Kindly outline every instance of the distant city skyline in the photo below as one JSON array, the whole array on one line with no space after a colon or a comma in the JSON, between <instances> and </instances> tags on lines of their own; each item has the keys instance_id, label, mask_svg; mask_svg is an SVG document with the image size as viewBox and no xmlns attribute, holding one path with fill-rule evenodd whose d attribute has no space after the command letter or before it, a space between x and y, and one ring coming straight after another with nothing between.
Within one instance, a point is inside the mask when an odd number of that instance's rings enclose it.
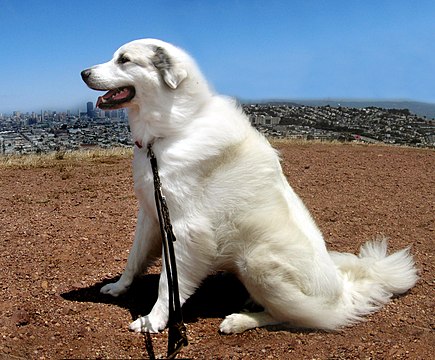
<instances>
[{"instance_id":1,"label":"distant city skyline","mask_svg":"<svg viewBox=\"0 0 435 360\"><path fill-rule=\"evenodd\" d=\"M176 2L151 0L146 2L133 0L123 4L110 0L62 2L51 0L37 2L0 0L0 48L3 55L0 59L0 113L9 114L13 111L31 112L43 109L58 111L85 111L87 102L95 102L100 93L88 89L79 76L81 69L109 60L113 52L122 44L137 38L152 37L163 39L184 48L194 56L205 75L217 92L244 100L293 99L321 99L330 98L386 100L409 100L435 103L433 87L435 81L435 2L431 0L378 0L356 1L334 0L329 1L241 0L236 2L228 0L213 2L197 0Z\"/></svg>"},{"instance_id":2,"label":"distant city skyline","mask_svg":"<svg viewBox=\"0 0 435 360\"><path fill-rule=\"evenodd\" d=\"M69 112L74 113L79 113L77 112L86 113L88 110L88 104L91 103L93 104L93 109L95 110L94 102L92 101L85 101L84 103L80 105L73 108L74 107L68 107L64 108L62 107L57 107L51 108L41 107L38 109L29 110L25 111L26 110L16 109L12 111L6 112L4 112L0 111L0 114L7 115L12 115L15 113L29 114L36 113L34 114L39 114L42 112L48 112L65 113Z\"/></svg>"},{"instance_id":3,"label":"distant city skyline","mask_svg":"<svg viewBox=\"0 0 435 360\"><path fill-rule=\"evenodd\" d=\"M435 108L435 102L425 102L402 99L357 99L349 98L351 99L328 98L314 98L312 99L238 99L244 104L261 103L290 103L302 105L307 103L311 104L320 103L318 104L329 103L336 103L340 106L340 102L347 103L364 103L368 106L372 106L371 103L380 103L384 102L389 103L405 104L407 103L426 104ZM94 110L101 110L95 107L96 101L85 101L84 103L74 107L52 107L54 108L41 107L31 110L23 110L18 108L11 111L0 111L0 114L5 115L11 115L16 112L27 114L35 113L40 114L41 112L49 112L64 113L71 112L75 113L80 112L85 113L89 110L87 104L92 103ZM128 112L128 108L120 108L127 112Z\"/></svg>"},{"instance_id":4,"label":"distant city skyline","mask_svg":"<svg viewBox=\"0 0 435 360\"><path fill-rule=\"evenodd\" d=\"M30 115L32 114L39 115L42 113L50 113L69 114L67 113L76 114L87 114L89 115L91 111L96 112L106 113L117 112L122 112L127 113L128 111L127 109L123 108L116 110L102 110L95 107L95 103L92 101L88 101L76 108L58 109L54 109L42 108L38 110L23 111L19 109L14 110L10 112L0 112L0 115L7 116L12 116L15 114L25 114Z\"/></svg>"},{"instance_id":5,"label":"distant city skyline","mask_svg":"<svg viewBox=\"0 0 435 360\"><path fill-rule=\"evenodd\" d=\"M412 113L430 120L435 119L435 103L431 103L402 100L388 100L340 99L329 98L325 99L276 99L252 101L241 101L241 104L281 104L307 106L323 106L357 108L372 107L386 109L407 109ZM0 112L0 117L7 117L19 115L33 115L38 116L42 113L54 113L72 115L79 115L86 114L91 117L91 113L99 117L115 112L119 112L124 114L123 116L127 117L128 110L123 108L116 110L102 110L95 107L93 101L88 101L80 107L76 109L62 109L58 110L52 109L41 109L37 111L27 111L15 110L9 113L4 113Z\"/></svg>"},{"instance_id":6,"label":"distant city skyline","mask_svg":"<svg viewBox=\"0 0 435 360\"><path fill-rule=\"evenodd\" d=\"M389 109L370 107L362 109L338 106L332 107L328 105L294 106L290 104L251 104L243 105L243 109L252 125L267 136L289 138L349 141L360 141L372 143L380 142L423 147L435 147L434 123L411 113L407 110ZM108 111L94 110L89 102L88 112L75 113L52 113L45 111L29 114L16 114L11 117L1 117L0 126L0 155L43 153L55 151L69 151L98 146L103 148L123 146L131 147L133 145L129 128L126 122L125 111L121 110Z\"/></svg>"}]
</instances>

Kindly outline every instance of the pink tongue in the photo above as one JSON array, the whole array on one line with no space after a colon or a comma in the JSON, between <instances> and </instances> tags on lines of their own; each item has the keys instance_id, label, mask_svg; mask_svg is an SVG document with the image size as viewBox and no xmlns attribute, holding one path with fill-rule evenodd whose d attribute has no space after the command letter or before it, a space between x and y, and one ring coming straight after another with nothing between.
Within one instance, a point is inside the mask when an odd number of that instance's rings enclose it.
<instances>
[{"instance_id":1,"label":"pink tongue","mask_svg":"<svg viewBox=\"0 0 435 360\"><path fill-rule=\"evenodd\" d=\"M107 93L102 96L104 99L108 99L112 97L116 92L118 90L114 89L116 90L111 90L107 92Z\"/></svg>"},{"instance_id":2,"label":"pink tongue","mask_svg":"<svg viewBox=\"0 0 435 360\"><path fill-rule=\"evenodd\" d=\"M116 89L108 91L106 94L102 95L104 96L99 96L96 105L96 107L99 107L100 104L113 97L113 99L115 99L119 98L119 94L118 96L113 96L116 94L117 90Z\"/></svg>"},{"instance_id":3,"label":"pink tongue","mask_svg":"<svg viewBox=\"0 0 435 360\"><path fill-rule=\"evenodd\" d=\"M121 100L125 99L128 95L130 91L126 88L122 89L124 90L114 89L109 91L105 94L102 96L98 97L96 107L99 107L100 104L105 102L110 99L110 100L114 101L115 100Z\"/></svg>"},{"instance_id":4,"label":"pink tongue","mask_svg":"<svg viewBox=\"0 0 435 360\"><path fill-rule=\"evenodd\" d=\"M124 99L128 93L129 92L125 89L123 90L118 94L117 94L112 98L115 100L117 100Z\"/></svg>"}]
</instances>

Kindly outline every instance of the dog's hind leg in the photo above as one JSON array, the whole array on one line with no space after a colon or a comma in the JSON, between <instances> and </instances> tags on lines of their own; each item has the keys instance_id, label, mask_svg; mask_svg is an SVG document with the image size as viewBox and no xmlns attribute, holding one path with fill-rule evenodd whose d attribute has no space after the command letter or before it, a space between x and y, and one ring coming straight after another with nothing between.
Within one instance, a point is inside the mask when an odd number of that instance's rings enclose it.
<instances>
[{"instance_id":1,"label":"dog's hind leg","mask_svg":"<svg viewBox=\"0 0 435 360\"><path fill-rule=\"evenodd\" d=\"M238 333L255 328L270 325L275 325L283 322L282 320L278 320L268 311L265 305L269 306L267 298L273 298L273 302L282 302L285 300L276 298L281 295L270 291L272 288L268 282L274 282L274 280L270 281L270 276L267 271L272 267L269 263L265 267L261 260L254 261L247 259L238 263L242 265L239 270L239 275L240 279L250 294L253 302L265 308L264 311L256 312L248 312L234 313L227 316L222 322L220 326L220 332L225 334ZM265 291L265 288L270 289Z\"/></svg>"},{"instance_id":2,"label":"dog's hind leg","mask_svg":"<svg viewBox=\"0 0 435 360\"><path fill-rule=\"evenodd\" d=\"M285 243L276 241L273 246L261 246L248 248L237 260L237 275L255 302L265 308L263 313L233 314L229 316L221 323L220 330L224 333L235 333L244 331L252 328L282 323L294 327L331 329L341 322L340 316L335 310L341 301L342 285L334 269L328 271L328 266L323 266L322 271L317 270L323 263L315 263L309 253L310 249L306 250L302 247L293 247L291 242ZM298 255L292 257L292 253Z\"/></svg>"},{"instance_id":3,"label":"dog's hind leg","mask_svg":"<svg viewBox=\"0 0 435 360\"><path fill-rule=\"evenodd\" d=\"M139 211L135 234L134 242L129 254L126 267L122 275L118 281L114 283L109 283L101 288L101 293L105 294L109 294L116 297L126 292L133 281L135 277L143 273L150 262L157 258L160 254L161 248L159 229L155 219L145 215L143 210L141 208Z\"/></svg>"}]
</instances>

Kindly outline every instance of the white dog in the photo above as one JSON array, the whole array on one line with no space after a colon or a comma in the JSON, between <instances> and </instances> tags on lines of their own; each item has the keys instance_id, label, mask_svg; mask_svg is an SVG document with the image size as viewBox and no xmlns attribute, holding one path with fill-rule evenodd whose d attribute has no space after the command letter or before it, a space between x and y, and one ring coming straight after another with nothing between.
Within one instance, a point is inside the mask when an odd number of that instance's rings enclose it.
<instances>
[{"instance_id":1,"label":"white dog","mask_svg":"<svg viewBox=\"0 0 435 360\"><path fill-rule=\"evenodd\" d=\"M246 288L254 301L264 308L263 312L231 314L219 325L222 333L236 333L270 324L285 323L298 327L333 329L352 323L386 303L393 294L404 293L417 282L417 273L408 248L387 256L386 240L365 243L358 256L346 253L328 252L321 233L306 208L287 182L282 172L277 153L262 135L253 128L242 111L233 101L213 93L192 58L179 48L158 40L146 39L130 42L116 51L112 60L83 71L81 76L91 89L109 91L99 98L97 106L103 109L129 108L129 123L133 139L136 143L133 162L135 189L140 205L134 242L124 271L119 281L103 286L101 293L117 296L127 291L135 277L141 274L161 253L161 241L154 199L152 174L146 149L151 142L158 161L163 191L167 201L176 238L175 244L181 305L187 300L209 274L217 270L226 270L235 273ZM156 332L165 328L168 320L168 291L164 265L159 284L158 299L149 315L132 322L129 329L136 331Z\"/></svg>"}]
</instances>

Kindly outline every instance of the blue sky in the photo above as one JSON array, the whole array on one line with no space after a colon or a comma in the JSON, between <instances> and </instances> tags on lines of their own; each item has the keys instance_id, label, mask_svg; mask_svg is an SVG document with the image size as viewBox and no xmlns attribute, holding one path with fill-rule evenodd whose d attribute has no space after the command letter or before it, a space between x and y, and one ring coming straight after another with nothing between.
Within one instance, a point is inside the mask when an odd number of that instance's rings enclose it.
<instances>
[{"instance_id":1,"label":"blue sky","mask_svg":"<svg viewBox=\"0 0 435 360\"><path fill-rule=\"evenodd\" d=\"M406 99L430 102L435 102L435 1L431 0L281 0L232 0L129 1L69 0L46 1L40 0L0 0L0 112L53 110L84 109L86 101L95 101L99 94L86 88L80 77L80 71L89 66L108 60L120 45L134 39L146 37L160 38L182 47L192 54L217 92L243 99L304 99L313 98Z\"/></svg>"}]
</instances>

